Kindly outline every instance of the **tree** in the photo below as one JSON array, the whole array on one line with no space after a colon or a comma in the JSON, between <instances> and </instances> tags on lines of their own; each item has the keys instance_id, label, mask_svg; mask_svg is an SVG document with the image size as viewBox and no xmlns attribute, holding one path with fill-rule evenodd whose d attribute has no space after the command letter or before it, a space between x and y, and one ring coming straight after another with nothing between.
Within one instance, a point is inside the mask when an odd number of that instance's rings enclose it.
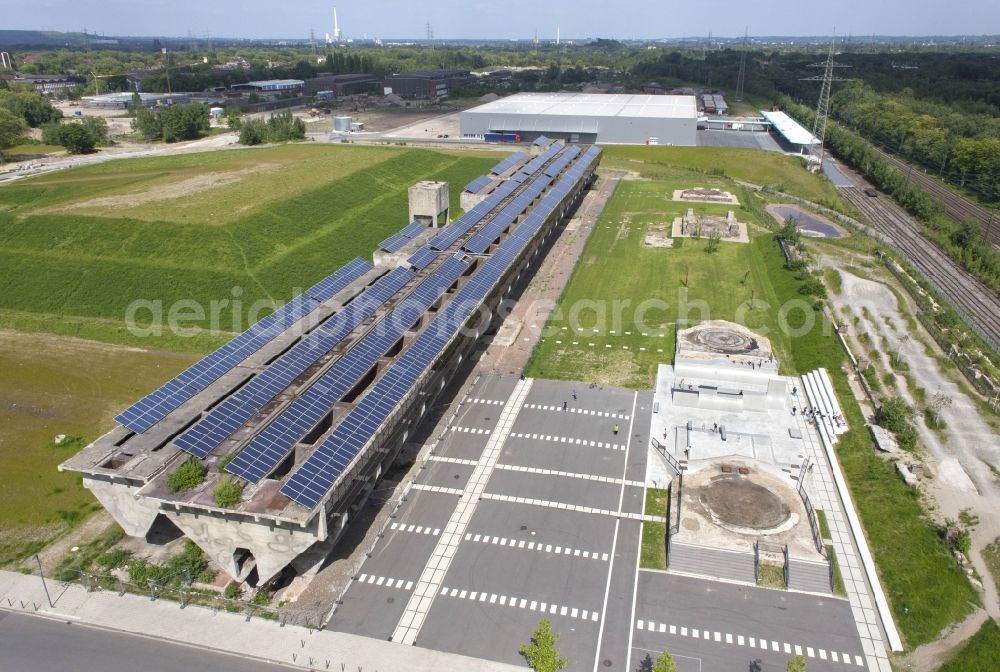
<instances>
[{"instance_id":1,"label":"tree","mask_svg":"<svg viewBox=\"0 0 1000 672\"><path fill-rule=\"evenodd\" d=\"M23 120L8 109L0 108L0 156L3 150L18 144L27 130L27 126Z\"/></svg>"},{"instance_id":2,"label":"tree","mask_svg":"<svg viewBox=\"0 0 1000 672\"><path fill-rule=\"evenodd\" d=\"M58 133L59 143L71 154L81 154L93 152L97 142L97 139L92 132L81 124L75 123L58 126Z\"/></svg>"},{"instance_id":3,"label":"tree","mask_svg":"<svg viewBox=\"0 0 1000 672\"><path fill-rule=\"evenodd\" d=\"M652 667L651 672L676 672L676 665L670 653L665 650L656 660Z\"/></svg>"},{"instance_id":4,"label":"tree","mask_svg":"<svg viewBox=\"0 0 1000 672\"><path fill-rule=\"evenodd\" d=\"M530 667L536 672L557 672L568 666L568 659L560 655L556 647L558 636L552 632L551 622L544 618L539 621L538 626L532 635L531 642L520 646L519 650Z\"/></svg>"},{"instance_id":5,"label":"tree","mask_svg":"<svg viewBox=\"0 0 1000 672\"><path fill-rule=\"evenodd\" d=\"M799 241L801 234L793 217L789 216L785 221L783 225L778 232L778 236L790 244L794 245Z\"/></svg>"},{"instance_id":6,"label":"tree","mask_svg":"<svg viewBox=\"0 0 1000 672\"><path fill-rule=\"evenodd\" d=\"M721 237L719 230L713 230L710 235L705 247L705 251L710 254L715 253L719 248Z\"/></svg>"},{"instance_id":7,"label":"tree","mask_svg":"<svg viewBox=\"0 0 1000 672\"><path fill-rule=\"evenodd\" d=\"M0 105L20 117L31 127L38 127L45 123L56 121L62 117L62 113L57 109L42 95L34 91L23 91L7 90L0 92Z\"/></svg>"},{"instance_id":8,"label":"tree","mask_svg":"<svg viewBox=\"0 0 1000 672\"><path fill-rule=\"evenodd\" d=\"M807 672L807 660L802 656L796 656L790 660L787 665L787 672Z\"/></svg>"}]
</instances>

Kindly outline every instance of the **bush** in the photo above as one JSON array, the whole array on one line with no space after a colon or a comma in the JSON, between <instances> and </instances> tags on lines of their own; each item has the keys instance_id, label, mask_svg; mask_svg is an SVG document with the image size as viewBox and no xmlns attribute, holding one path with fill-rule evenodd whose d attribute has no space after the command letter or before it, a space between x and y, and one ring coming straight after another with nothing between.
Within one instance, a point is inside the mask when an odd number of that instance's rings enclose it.
<instances>
[{"instance_id":1,"label":"bush","mask_svg":"<svg viewBox=\"0 0 1000 672\"><path fill-rule=\"evenodd\" d=\"M226 478L216 487L213 494L217 505L223 508L231 507L240 501L242 493L243 487L238 483L232 479Z\"/></svg>"},{"instance_id":2,"label":"bush","mask_svg":"<svg viewBox=\"0 0 1000 672\"><path fill-rule=\"evenodd\" d=\"M230 583L224 590L224 597L232 600L239 599L241 593L240 589L238 585L234 583Z\"/></svg>"},{"instance_id":3,"label":"bush","mask_svg":"<svg viewBox=\"0 0 1000 672\"><path fill-rule=\"evenodd\" d=\"M272 114L268 120L254 119L243 122L240 127L239 143L246 145L255 145L267 142L282 142L305 139L305 123L300 119L293 116L289 111L276 114Z\"/></svg>"},{"instance_id":4,"label":"bush","mask_svg":"<svg viewBox=\"0 0 1000 672\"><path fill-rule=\"evenodd\" d=\"M209 130L210 125L208 108L198 103L192 103L183 105L172 105L155 110L139 107L135 109L131 127L147 140L163 140L168 143L198 138Z\"/></svg>"},{"instance_id":5,"label":"bush","mask_svg":"<svg viewBox=\"0 0 1000 672\"><path fill-rule=\"evenodd\" d=\"M190 490L198 486L204 481L205 475L204 467L196 457L191 456L166 478L166 482L168 487L171 491L176 493Z\"/></svg>"}]
</instances>

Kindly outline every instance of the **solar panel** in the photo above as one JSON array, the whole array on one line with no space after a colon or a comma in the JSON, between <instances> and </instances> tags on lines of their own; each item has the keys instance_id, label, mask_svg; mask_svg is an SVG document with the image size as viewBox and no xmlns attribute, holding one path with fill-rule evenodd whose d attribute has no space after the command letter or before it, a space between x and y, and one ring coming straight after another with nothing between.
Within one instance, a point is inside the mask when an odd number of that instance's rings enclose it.
<instances>
[{"instance_id":1,"label":"solar panel","mask_svg":"<svg viewBox=\"0 0 1000 672\"><path fill-rule=\"evenodd\" d=\"M261 373L216 407L191 428L177 438L175 442L178 447L201 458L205 457L290 385L297 378L324 356L364 320L368 318L394 294L404 287L413 277L412 271L397 267L384 276L270 365Z\"/></svg>"},{"instance_id":2,"label":"solar panel","mask_svg":"<svg viewBox=\"0 0 1000 672\"><path fill-rule=\"evenodd\" d=\"M312 509L327 495L338 479L357 458L363 448L405 397L415 386L420 377L435 361L448 343L468 321L534 236L561 199L578 183L579 178L590 164L585 164L576 178L565 175L521 224L485 262L477 273L456 293L451 302L440 311L432 323L414 341L313 453L292 475L281 489L281 493L305 507Z\"/></svg>"},{"instance_id":3,"label":"solar panel","mask_svg":"<svg viewBox=\"0 0 1000 672\"><path fill-rule=\"evenodd\" d=\"M403 248L414 238L427 228L422 222L413 222L401 230L385 239L379 243L379 248L387 252L395 252Z\"/></svg>"},{"instance_id":4,"label":"solar panel","mask_svg":"<svg viewBox=\"0 0 1000 672\"><path fill-rule=\"evenodd\" d=\"M429 241L430 245L436 249L441 250L447 249L476 225L493 209L516 189L518 185L510 182L505 182L490 195Z\"/></svg>"},{"instance_id":5,"label":"solar panel","mask_svg":"<svg viewBox=\"0 0 1000 672\"><path fill-rule=\"evenodd\" d=\"M414 221L402 229L399 233L411 239L416 237L425 230L427 229L427 225L425 223L418 221Z\"/></svg>"},{"instance_id":6,"label":"solar panel","mask_svg":"<svg viewBox=\"0 0 1000 672\"><path fill-rule=\"evenodd\" d=\"M477 194L481 192L493 182L493 178L486 176L480 176L465 186L465 191L475 194Z\"/></svg>"},{"instance_id":7,"label":"solar panel","mask_svg":"<svg viewBox=\"0 0 1000 672\"><path fill-rule=\"evenodd\" d=\"M543 135L544 136L539 136L532 144L535 146L539 146L544 145L547 141L548 143L548 138Z\"/></svg>"},{"instance_id":8,"label":"solar panel","mask_svg":"<svg viewBox=\"0 0 1000 672\"><path fill-rule=\"evenodd\" d=\"M491 169L491 173L497 175L502 175L511 168L528 157L527 153L521 152L517 152L499 163Z\"/></svg>"},{"instance_id":9,"label":"solar panel","mask_svg":"<svg viewBox=\"0 0 1000 672\"><path fill-rule=\"evenodd\" d=\"M227 466L226 470L256 483L273 470L296 444L319 422L350 389L354 387L406 332L468 267L467 263L451 257L418 285L414 291L397 305L370 331L251 441Z\"/></svg>"},{"instance_id":10,"label":"solar panel","mask_svg":"<svg viewBox=\"0 0 1000 672\"><path fill-rule=\"evenodd\" d=\"M441 253L432 249L428 246L423 246L407 259L408 263L418 270L421 270L430 264L430 263Z\"/></svg>"},{"instance_id":11,"label":"solar panel","mask_svg":"<svg viewBox=\"0 0 1000 672\"><path fill-rule=\"evenodd\" d=\"M143 433L193 396L231 370L293 324L310 313L323 302L375 267L361 258L356 258L291 301L256 323L213 353L207 356L149 395L140 400L116 416L115 420L134 432Z\"/></svg>"}]
</instances>

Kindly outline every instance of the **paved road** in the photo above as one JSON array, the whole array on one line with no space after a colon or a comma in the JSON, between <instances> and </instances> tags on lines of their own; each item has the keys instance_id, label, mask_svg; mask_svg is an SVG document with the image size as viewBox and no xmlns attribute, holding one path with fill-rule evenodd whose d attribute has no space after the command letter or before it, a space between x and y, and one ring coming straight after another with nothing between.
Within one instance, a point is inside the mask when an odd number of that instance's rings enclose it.
<instances>
[{"instance_id":1,"label":"paved road","mask_svg":"<svg viewBox=\"0 0 1000 672\"><path fill-rule=\"evenodd\" d=\"M202 670L209 672L278 672L289 668L279 665L272 665L228 654L211 652L204 649L162 642L154 639L119 633L81 625L72 625L44 618L0 611L0 670L7 672L113 672L175 672L179 670Z\"/></svg>"}]
</instances>

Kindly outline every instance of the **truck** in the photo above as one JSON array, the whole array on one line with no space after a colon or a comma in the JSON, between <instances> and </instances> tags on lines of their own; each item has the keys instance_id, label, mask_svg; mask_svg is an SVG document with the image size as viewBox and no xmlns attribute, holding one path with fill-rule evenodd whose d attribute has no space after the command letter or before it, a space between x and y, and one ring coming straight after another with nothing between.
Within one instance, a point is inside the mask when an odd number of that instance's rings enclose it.
<instances>
[{"instance_id":1,"label":"truck","mask_svg":"<svg viewBox=\"0 0 1000 672\"><path fill-rule=\"evenodd\" d=\"M495 132L493 133L485 133L484 138L485 142L508 143L517 143L521 142L521 136L517 133Z\"/></svg>"}]
</instances>

